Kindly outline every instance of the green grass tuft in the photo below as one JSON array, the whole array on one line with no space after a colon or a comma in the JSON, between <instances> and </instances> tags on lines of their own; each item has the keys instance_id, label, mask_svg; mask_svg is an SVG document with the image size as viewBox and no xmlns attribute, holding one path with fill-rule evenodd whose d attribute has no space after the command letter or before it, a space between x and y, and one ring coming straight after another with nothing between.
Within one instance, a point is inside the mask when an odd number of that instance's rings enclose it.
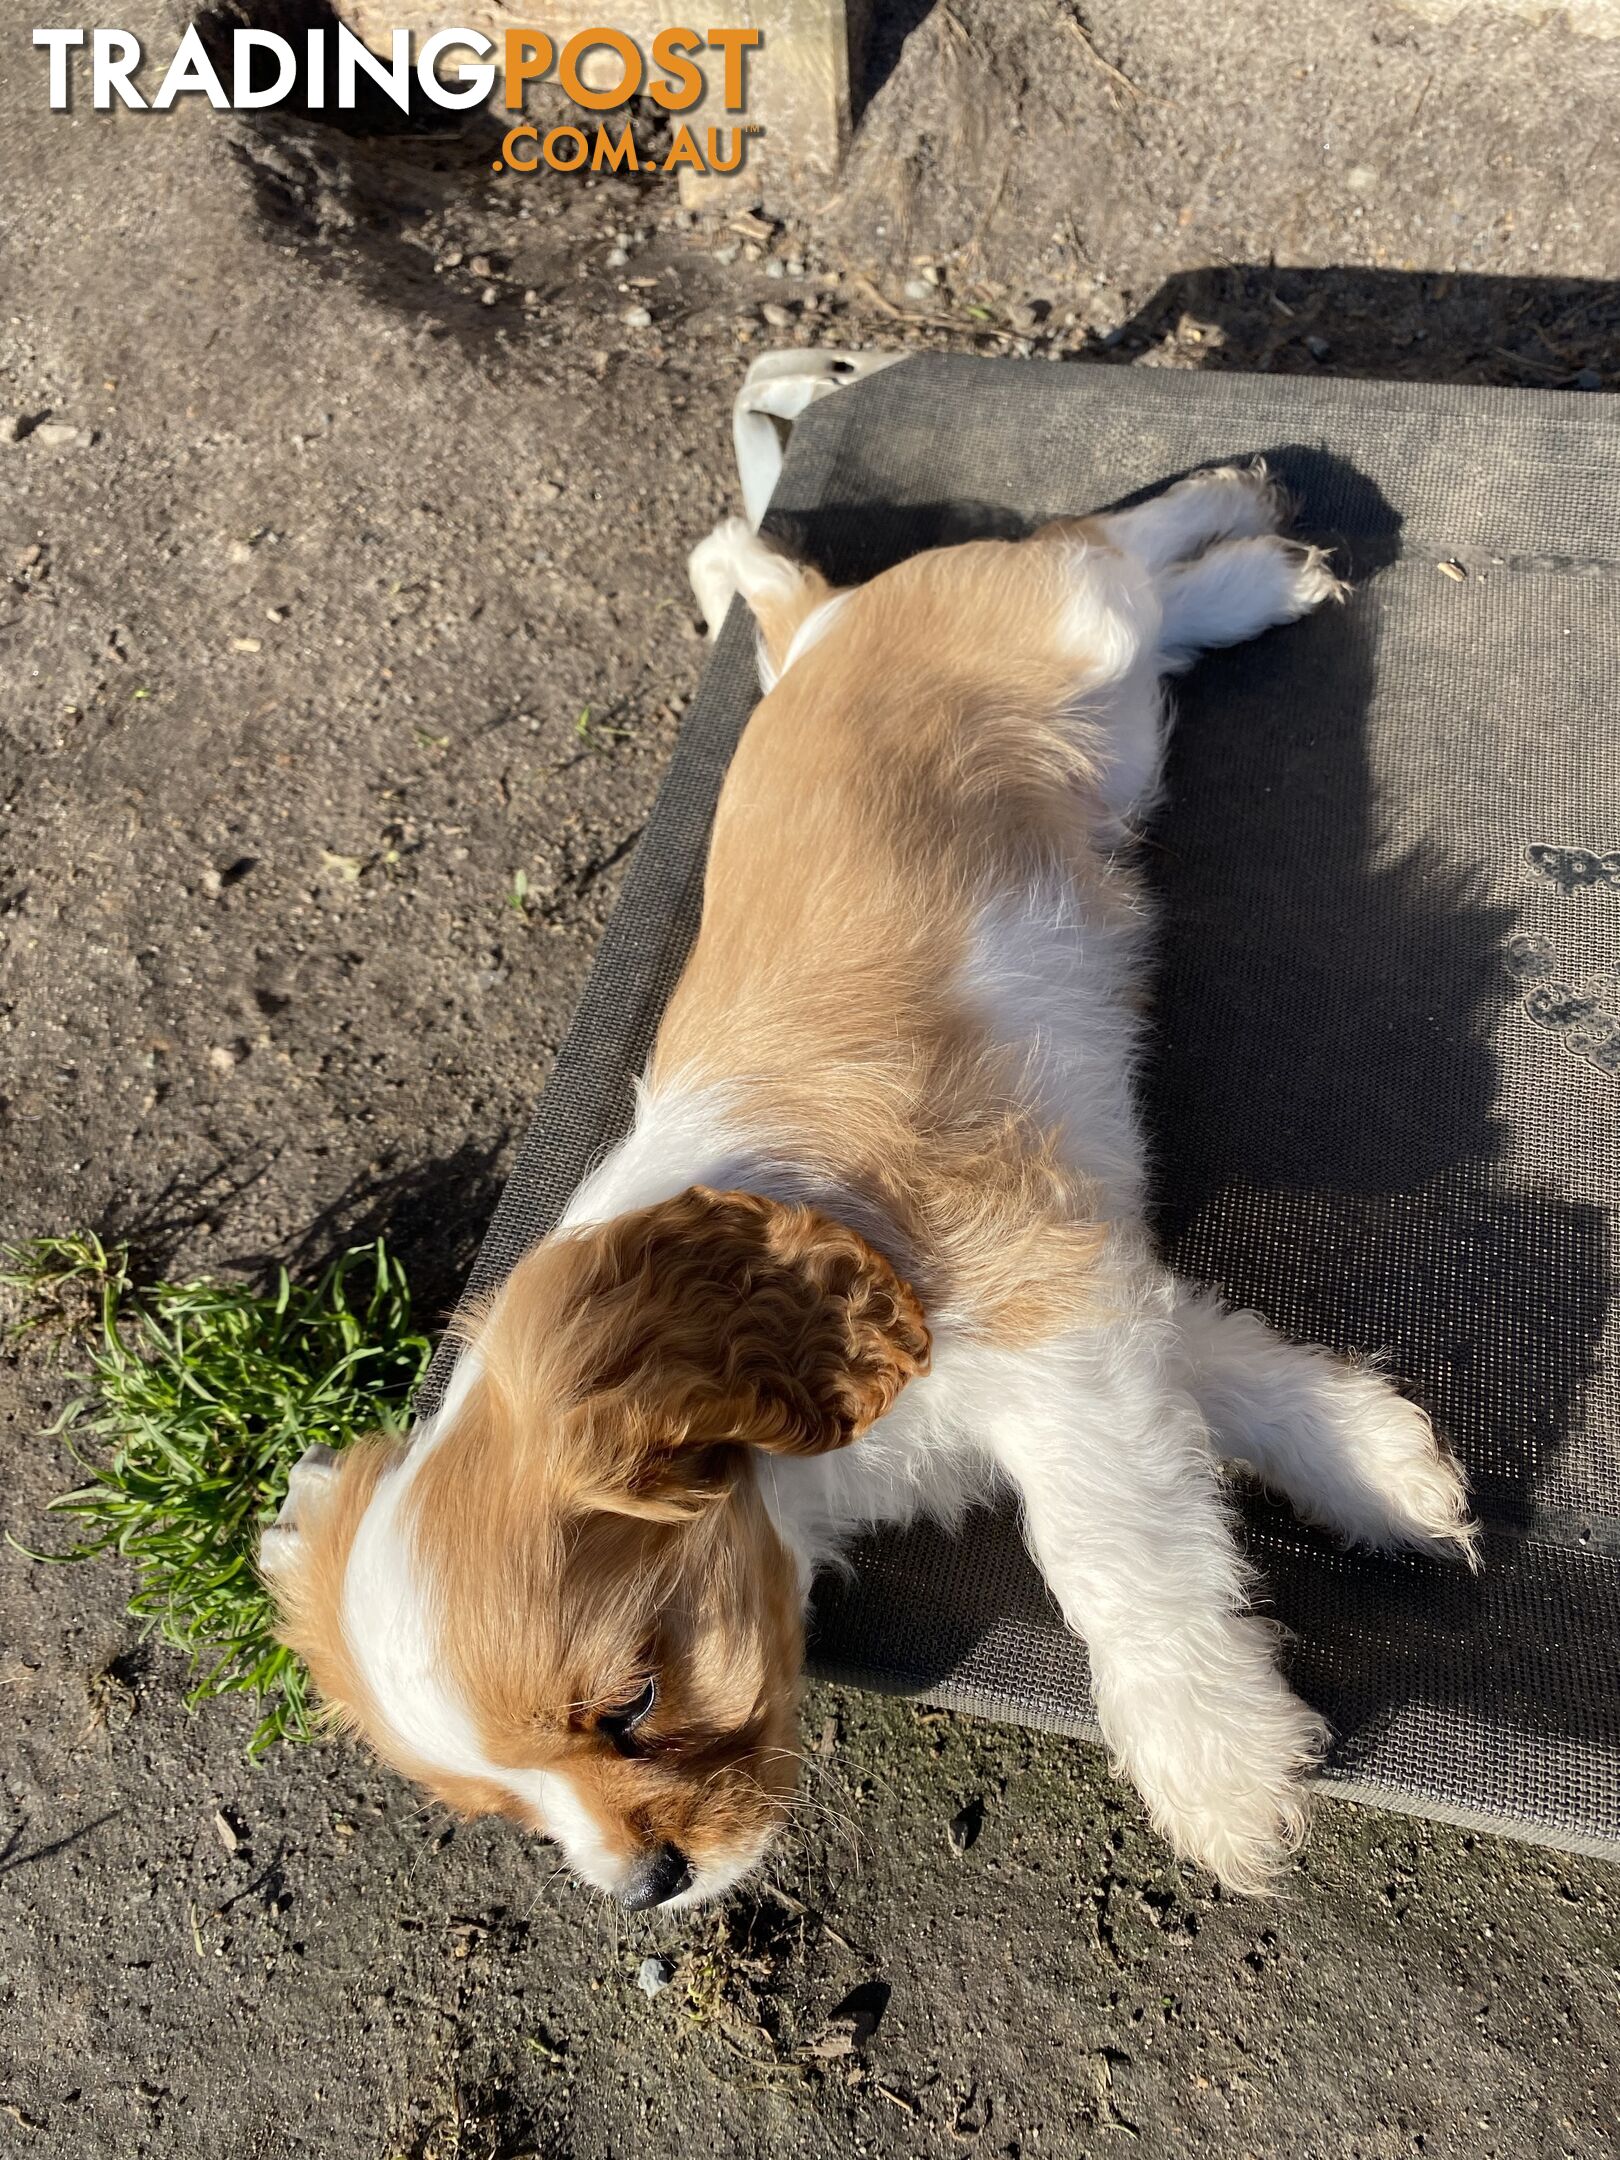
<instances>
[{"instance_id":1,"label":"green grass tuft","mask_svg":"<svg viewBox=\"0 0 1620 2160\"><path fill-rule=\"evenodd\" d=\"M21 1331L58 1328L86 1368L53 1432L64 1432L89 1481L51 1504L87 1525L85 1540L64 1554L32 1556L65 1561L116 1551L136 1567L136 1589L128 1610L153 1634L187 1654L194 1676L188 1702L239 1692L255 1697L261 1714L248 1748L255 1755L275 1741L313 1738L315 1722L302 1666L273 1636L271 1606L256 1573L257 1532L277 1513L291 1467L313 1442L339 1449L366 1431L401 1428L431 1352L429 1338L413 1328L405 1273L381 1240L349 1250L312 1285L293 1285L283 1270L272 1293L206 1280L135 1284L127 1250L79 1233L0 1249L0 1280L22 1297Z\"/></svg>"}]
</instances>

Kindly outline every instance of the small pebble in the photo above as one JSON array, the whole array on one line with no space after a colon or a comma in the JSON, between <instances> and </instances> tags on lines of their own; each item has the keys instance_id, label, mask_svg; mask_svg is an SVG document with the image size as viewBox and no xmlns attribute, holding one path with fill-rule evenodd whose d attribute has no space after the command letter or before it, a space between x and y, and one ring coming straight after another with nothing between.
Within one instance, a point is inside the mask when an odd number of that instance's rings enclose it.
<instances>
[{"instance_id":1,"label":"small pebble","mask_svg":"<svg viewBox=\"0 0 1620 2160\"><path fill-rule=\"evenodd\" d=\"M213 1046L208 1053L208 1063L215 1072L227 1074L233 1071L238 1061L235 1051L225 1046Z\"/></svg>"},{"instance_id":2,"label":"small pebble","mask_svg":"<svg viewBox=\"0 0 1620 2160\"><path fill-rule=\"evenodd\" d=\"M244 637L231 638L230 649L235 654L250 655L259 653L262 648L262 640L256 637Z\"/></svg>"},{"instance_id":3,"label":"small pebble","mask_svg":"<svg viewBox=\"0 0 1620 2160\"><path fill-rule=\"evenodd\" d=\"M638 1969L636 1984L650 2001L669 1985L673 1976L673 1969L665 1958L650 1955L642 1961Z\"/></svg>"},{"instance_id":4,"label":"small pebble","mask_svg":"<svg viewBox=\"0 0 1620 2160\"><path fill-rule=\"evenodd\" d=\"M1452 560L1443 560L1437 564L1439 573L1451 580L1459 582L1466 581L1468 573L1462 565Z\"/></svg>"},{"instance_id":5,"label":"small pebble","mask_svg":"<svg viewBox=\"0 0 1620 2160\"><path fill-rule=\"evenodd\" d=\"M723 267L728 267L735 263L740 252L739 244L733 242L714 248L713 259Z\"/></svg>"},{"instance_id":6,"label":"small pebble","mask_svg":"<svg viewBox=\"0 0 1620 2160\"><path fill-rule=\"evenodd\" d=\"M452 269L460 266L464 259L462 251L458 249L452 249L439 258L438 267L442 270Z\"/></svg>"},{"instance_id":7,"label":"small pebble","mask_svg":"<svg viewBox=\"0 0 1620 2160\"><path fill-rule=\"evenodd\" d=\"M489 284L483 288L480 296L481 302L486 307L495 305L501 297L501 290L497 285Z\"/></svg>"},{"instance_id":8,"label":"small pebble","mask_svg":"<svg viewBox=\"0 0 1620 2160\"><path fill-rule=\"evenodd\" d=\"M1306 348L1317 361L1324 361L1330 356L1331 346L1327 340L1318 335L1308 335L1305 339Z\"/></svg>"},{"instance_id":9,"label":"small pebble","mask_svg":"<svg viewBox=\"0 0 1620 2160\"><path fill-rule=\"evenodd\" d=\"M216 1809L213 1815L213 1827L224 1850L229 1854L234 1854L238 1851L241 1841L235 1827L223 1810Z\"/></svg>"},{"instance_id":10,"label":"small pebble","mask_svg":"<svg viewBox=\"0 0 1620 2160\"><path fill-rule=\"evenodd\" d=\"M553 481L542 481L536 485L533 492L536 502L542 505L548 505L556 502L563 493L562 487Z\"/></svg>"},{"instance_id":11,"label":"small pebble","mask_svg":"<svg viewBox=\"0 0 1620 2160\"><path fill-rule=\"evenodd\" d=\"M769 279L780 280L784 278L786 274L784 263L779 259L774 258L765 265L765 274Z\"/></svg>"},{"instance_id":12,"label":"small pebble","mask_svg":"<svg viewBox=\"0 0 1620 2160\"><path fill-rule=\"evenodd\" d=\"M288 615L288 609L284 606L273 606L266 606L265 613L266 619L273 624L279 624L285 621Z\"/></svg>"},{"instance_id":13,"label":"small pebble","mask_svg":"<svg viewBox=\"0 0 1620 2160\"><path fill-rule=\"evenodd\" d=\"M244 540L239 539L231 542L227 549L227 557L231 564L239 566L247 564L252 560L253 552L251 544Z\"/></svg>"},{"instance_id":14,"label":"small pebble","mask_svg":"<svg viewBox=\"0 0 1620 2160\"><path fill-rule=\"evenodd\" d=\"M614 269L625 266L628 262L629 258L627 251L622 247L616 247L608 253L605 259L606 268Z\"/></svg>"},{"instance_id":15,"label":"small pebble","mask_svg":"<svg viewBox=\"0 0 1620 2160\"><path fill-rule=\"evenodd\" d=\"M32 438L46 448L87 447L92 439L91 431L66 423L48 422L43 423L33 430Z\"/></svg>"},{"instance_id":16,"label":"small pebble","mask_svg":"<svg viewBox=\"0 0 1620 2160\"><path fill-rule=\"evenodd\" d=\"M522 295L522 304L525 309L534 309L540 305L541 296L537 288L527 288Z\"/></svg>"},{"instance_id":17,"label":"small pebble","mask_svg":"<svg viewBox=\"0 0 1620 2160\"><path fill-rule=\"evenodd\" d=\"M774 328L790 328L795 318L791 309L779 303L767 302L761 306L760 313L765 323Z\"/></svg>"},{"instance_id":18,"label":"small pebble","mask_svg":"<svg viewBox=\"0 0 1620 2160\"><path fill-rule=\"evenodd\" d=\"M620 318L626 327L635 328L646 328L652 326L653 318L651 313L645 306L635 305L623 310Z\"/></svg>"},{"instance_id":19,"label":"small pebble","mask_svg":"<svg viewBox=\"0 0 1620 2160\"><path fill-rule=\"evenodd\" d=\"M487 279L493 275L493 265L488 255L478 254L473 256L467 266L471 275L476 278Z\"/></svg>"},{"instance_id":20,"label":"small pebble","mask_svg":"<svg viewBox=\"0 0 1620 2160\"><path fill-rule=\"evenodd\" d=\"M919 276L908 280L903 289L905 298L915 301L924 302L933 300L935 296L934 287L929 281Z\"/></svg>"}]
</instances>

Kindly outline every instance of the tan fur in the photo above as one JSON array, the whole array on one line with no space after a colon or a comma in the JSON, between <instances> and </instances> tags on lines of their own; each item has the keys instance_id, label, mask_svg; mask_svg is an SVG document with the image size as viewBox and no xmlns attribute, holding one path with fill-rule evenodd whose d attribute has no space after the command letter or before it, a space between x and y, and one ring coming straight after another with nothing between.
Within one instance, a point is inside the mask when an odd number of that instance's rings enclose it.
<instances>
[{"instance_id":1,"label":"tan fur","mask_svg":"<svg viewBox=\"0 0 1620 2160\"><path fill-rule=\"evenodd\" d=\"M752 604L759 646L773 674L781 672L794 635L810 614L832 594L833 589L819 572L809 566L799 564L783 554L789 576L780 591L768 589L756 596Z\"/></svg>"},{"instance_id":2,"label":"tan fur","mask_svg":"<svg viewBox=\"0 0 1620 2160\"><path fill-rule=\"evenodd\" d=\"M1101 878L1087 836L1096 808L1085 724L1074 709L1085 666L1062 642L1068 527L1032 544L981 543L913 558L847 598L834 636L801 657L749 722L723 788L710 857L701 934L659 1031L650 1080L729 1084L741 1112L865 1201L870 1218L895 1224L923 1305L968 1303L1006 1341L1035 1339L1073 1318L1102 1238L1094 1198L1020 1100L1019 1062L991 1042L956 992L975 910L999 891L1022 892L1044 867L1086 884L1098 909L1132 904L1127 881Z\"/></svg>"}]
</instances>

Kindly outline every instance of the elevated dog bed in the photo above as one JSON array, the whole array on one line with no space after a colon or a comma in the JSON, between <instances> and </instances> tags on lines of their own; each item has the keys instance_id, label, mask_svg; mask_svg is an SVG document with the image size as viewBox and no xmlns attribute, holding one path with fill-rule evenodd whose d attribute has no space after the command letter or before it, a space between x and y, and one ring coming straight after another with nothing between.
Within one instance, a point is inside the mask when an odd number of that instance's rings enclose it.
<instances>
[{"instance_id":1,"label":"elevated dog bed","mask_svg":"<svg viewBox=\"0 0 1620 2160\"><path fill-rule=\"evenodd\" d=\"M853 383L799 418L766 522L838 580L859 580L918 548L1111 503L1203 464L1264 453L1301 501L1300 529L1334 544L1357 589L1349 605L1204 662L1180 687L1167 806L1145 846L1163 917L1156 1023L1144 1081L1163 1243L1174 1264L1299 1336L1382 1356L1427 1404L1466 1462L1486 1529L1486 1571L1344 1553L1260 1498L1246 1506L1252 1551L1292 1640L1291 1673L1338 1734L1327 1778L1347 1794L1603 1856L1620 1853L1620 1412L1611 1258L1620 1150L1620 415L1605 397L1033 365L927 356ZM708 828L725 765L757 695L750 632L737 609L718 644L550 1085L489 1231L471 1287L488 1288L543 1233L630 1114L630 1091L697 925ZM853 1583L829 1585L815 1616L812 1659L820 1673L1062 1731L1090 1731L1084 1651L1059 1623L1008 1516L979 1514L954 1541L929 1530L869 1542Z\"/></svg>"}]
</instances>

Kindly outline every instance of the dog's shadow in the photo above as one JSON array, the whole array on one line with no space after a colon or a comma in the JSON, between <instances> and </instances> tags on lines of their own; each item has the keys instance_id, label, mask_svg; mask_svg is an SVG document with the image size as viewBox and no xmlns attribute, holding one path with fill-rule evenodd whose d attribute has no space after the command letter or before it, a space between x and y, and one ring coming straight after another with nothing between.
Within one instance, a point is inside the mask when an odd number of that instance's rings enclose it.
<instances>
[{"instance_id":1,"label":"dog's shadow","mask_svg":"<svg viewBox=\"0 0 1620 2160\"><path fill-rule=\"evenodd\" d=\"M1282 443L1266 453L1356 588L1350 605L1202 663L1179 689L1166 802L1145 850L1162 922L1156 1017L1143 1081L1161 1240L1175 1267L1263 1313L1291 1337L1376 1355L1427 1408L1466 1464L1487 1530L1485 1576L1436 1560L1344 1554L1259 1496L1245 1509L1253 1550L1277 1613L1289 1627L1294 1681L1335 1725L1334 1774L1354 1785L1368 1767L1385 1786L1398 1755L1416 1784L1473 1793L1466 1767L1437 1763L1432 1731L1443 1725L1449 1746L1489 1749L1502 1728L1620 1743L1620 1698L1583 1644L1606 1644L1611 1616L1579 1567L1529 1583L1527 1542L1594 1370L1611 1294L1606 1217L1511 1167L1490 1033L1503 1011L1503 955L1515 914L1489 894L1483 869L1432 836L1405 840L1379 803L1368 739L1376 702L1401 695L1378 681L1379 635L1399 612L1382 582L1400 552L1400 517L1366 477L1325 450ZM928 1528L869 1542L853 1578L828 1584L811 1641L816 1669L1064 1727L1086 1727L1085 1661L1026 1561L1012 1510L976 1517L957 1539ZM784 529L833 575L864 575L921 546L1026 528L996 504L896 503L888 485L877 502L786 510Z\"/></svg>"}]
</instances>

